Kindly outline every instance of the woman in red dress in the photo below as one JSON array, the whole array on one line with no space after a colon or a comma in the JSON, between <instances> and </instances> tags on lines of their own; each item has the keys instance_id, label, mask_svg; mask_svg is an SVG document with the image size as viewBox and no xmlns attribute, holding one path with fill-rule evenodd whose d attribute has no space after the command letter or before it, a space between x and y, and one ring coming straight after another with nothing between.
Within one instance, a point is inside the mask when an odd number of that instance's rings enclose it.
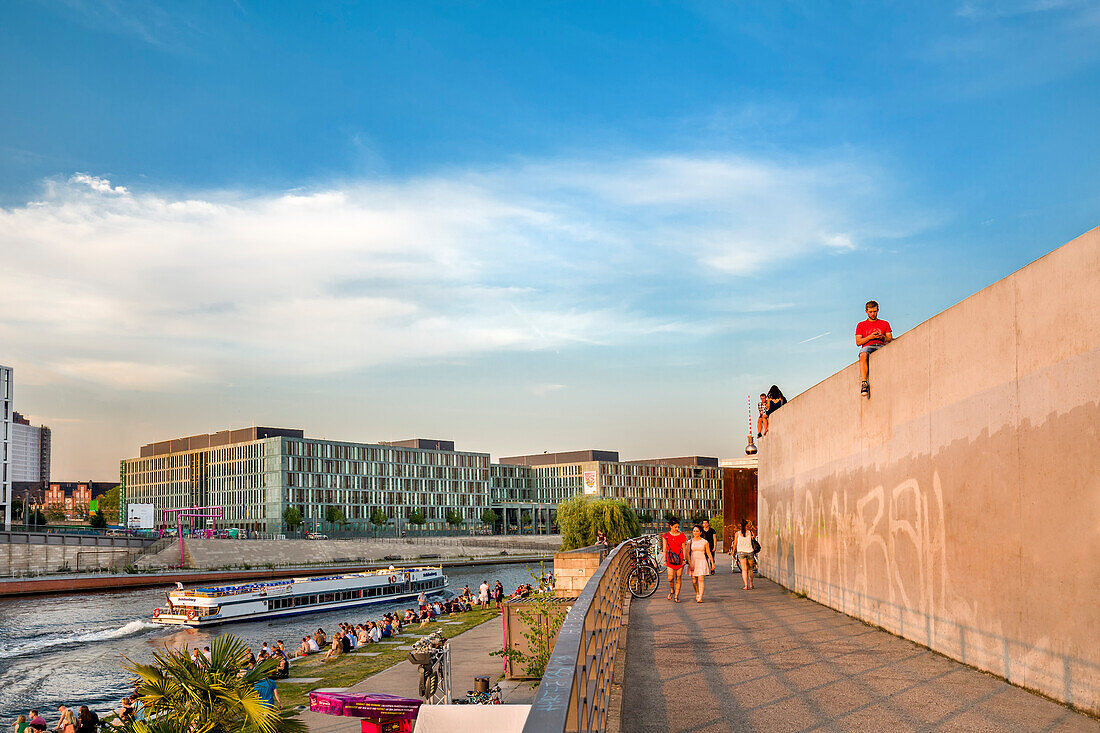
<instances>
[{"instance_id":1,"label":"woman in red dress","mask_svg":"<svg viewBox=\"0 0 1100 733\"><path fill-rule=\"evenodd\" d=\"M662 535L662 549L667 571L670 590L667 598L676 602L680 602L678 598L682 580L682 571L686 563L684 545L687 539L687 535L681 532L679 521L674 519L669 521L669 531Z\"/></svg>"}]
</instances>

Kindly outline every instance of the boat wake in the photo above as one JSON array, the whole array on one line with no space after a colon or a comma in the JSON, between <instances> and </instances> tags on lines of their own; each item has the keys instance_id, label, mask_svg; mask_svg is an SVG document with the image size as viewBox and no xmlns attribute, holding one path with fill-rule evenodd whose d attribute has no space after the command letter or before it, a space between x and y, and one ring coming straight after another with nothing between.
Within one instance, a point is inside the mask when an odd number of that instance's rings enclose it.
<instances>
[{"instance_id":1,"label":"boat wake","mask_svg":"<svg viewBox=\"0 0 1100 733\"><path fill-rule=\"evenodd\" d=\"M37 638L19 643L6 647L0 647L0 659L6 659L35 653L55 647L68 646L113 640L142 633L151 629L162 628L157 624L142 620L134 620L118 628L61 636L52 636L48 638Z\"/></svg>"}]
</instances>

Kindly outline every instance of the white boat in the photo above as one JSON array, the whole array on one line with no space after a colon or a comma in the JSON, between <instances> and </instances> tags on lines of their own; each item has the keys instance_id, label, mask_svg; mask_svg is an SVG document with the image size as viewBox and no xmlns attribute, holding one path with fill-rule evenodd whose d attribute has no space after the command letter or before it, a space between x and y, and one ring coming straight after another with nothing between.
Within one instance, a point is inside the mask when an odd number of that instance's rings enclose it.
<instances>
[{"instance_id":1,"label":"white boat","mask_svg":"<svg viewBox=\"0 0 1100 733\"><path fill-rule=\"evenodd\" d=\"M429 596L442 592L448 582L440 567L425 566L371 571L332 576L306 577L275 581L184 589L180 587L167 593L168 606L153 610L152 621L162 625L206 626L228 622L302 614L417 598L421 592Z\"/></svg>"}]
</instances>

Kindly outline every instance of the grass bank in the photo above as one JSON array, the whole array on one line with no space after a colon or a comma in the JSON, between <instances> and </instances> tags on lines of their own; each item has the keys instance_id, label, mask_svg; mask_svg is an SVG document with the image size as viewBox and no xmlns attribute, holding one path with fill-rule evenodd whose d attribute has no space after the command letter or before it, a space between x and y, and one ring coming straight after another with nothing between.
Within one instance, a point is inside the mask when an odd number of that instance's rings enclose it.
<instances>
[{"instance_id":1,"label":"grass bank","mask_svg":"<svg viewBox=\"0 0 1100 733\"><path fill-rule=\"evenodd\" d=\"M394 640L385 640L380 643L366 645L360 649L329 662L321 662L322 653L302 660L293 661L290 678L278 682L279 694L284 706L308 705L308 693L313 690L325 688L344 688L352 686L367 677L399 663L407 663L408 650L395 648L401 646L408 646L418 638L438 629L446 638L451 638L488 620L500 616L500 609L474 610L442 617L446 620L460 622L448 624L432 623L422 629L414 626L406 629ZM318 680L314 682L294 682L302 678Z\"/></svg>"}]
</instances>

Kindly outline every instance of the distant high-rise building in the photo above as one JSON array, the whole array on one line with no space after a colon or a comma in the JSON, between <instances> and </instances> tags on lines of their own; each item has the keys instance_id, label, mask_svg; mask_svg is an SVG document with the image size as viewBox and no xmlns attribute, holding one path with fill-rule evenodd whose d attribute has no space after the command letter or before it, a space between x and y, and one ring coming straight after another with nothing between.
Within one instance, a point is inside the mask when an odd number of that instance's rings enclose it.
<instances>
[{"instance_id":1,"label":"distant high-rise building","mask_svg":"<svg viewBox=\"0 0 1100 733\"><path fill-rule=\"evenodd\" d=\"M16 488L25 484L34 484L40 489L50 482L51 439L51 430L46 426L34 426L16 410L13 415L11 442L12 481ZM20 492L17 488L16 499Z\"/></svg>"},{"instance_id":2,"label":"distant high-rise building","mask_svg":"<svg viewBox=\"0 0 1100 733\"><path fill-rule=\"evenodd\" d=\"M3 525L5 530L11 530L11 494L12 490L11 443L14 413L12 409L13 371L10 367L0 365L0 507L2 507Z\"/></svg>"}]
</instances>

